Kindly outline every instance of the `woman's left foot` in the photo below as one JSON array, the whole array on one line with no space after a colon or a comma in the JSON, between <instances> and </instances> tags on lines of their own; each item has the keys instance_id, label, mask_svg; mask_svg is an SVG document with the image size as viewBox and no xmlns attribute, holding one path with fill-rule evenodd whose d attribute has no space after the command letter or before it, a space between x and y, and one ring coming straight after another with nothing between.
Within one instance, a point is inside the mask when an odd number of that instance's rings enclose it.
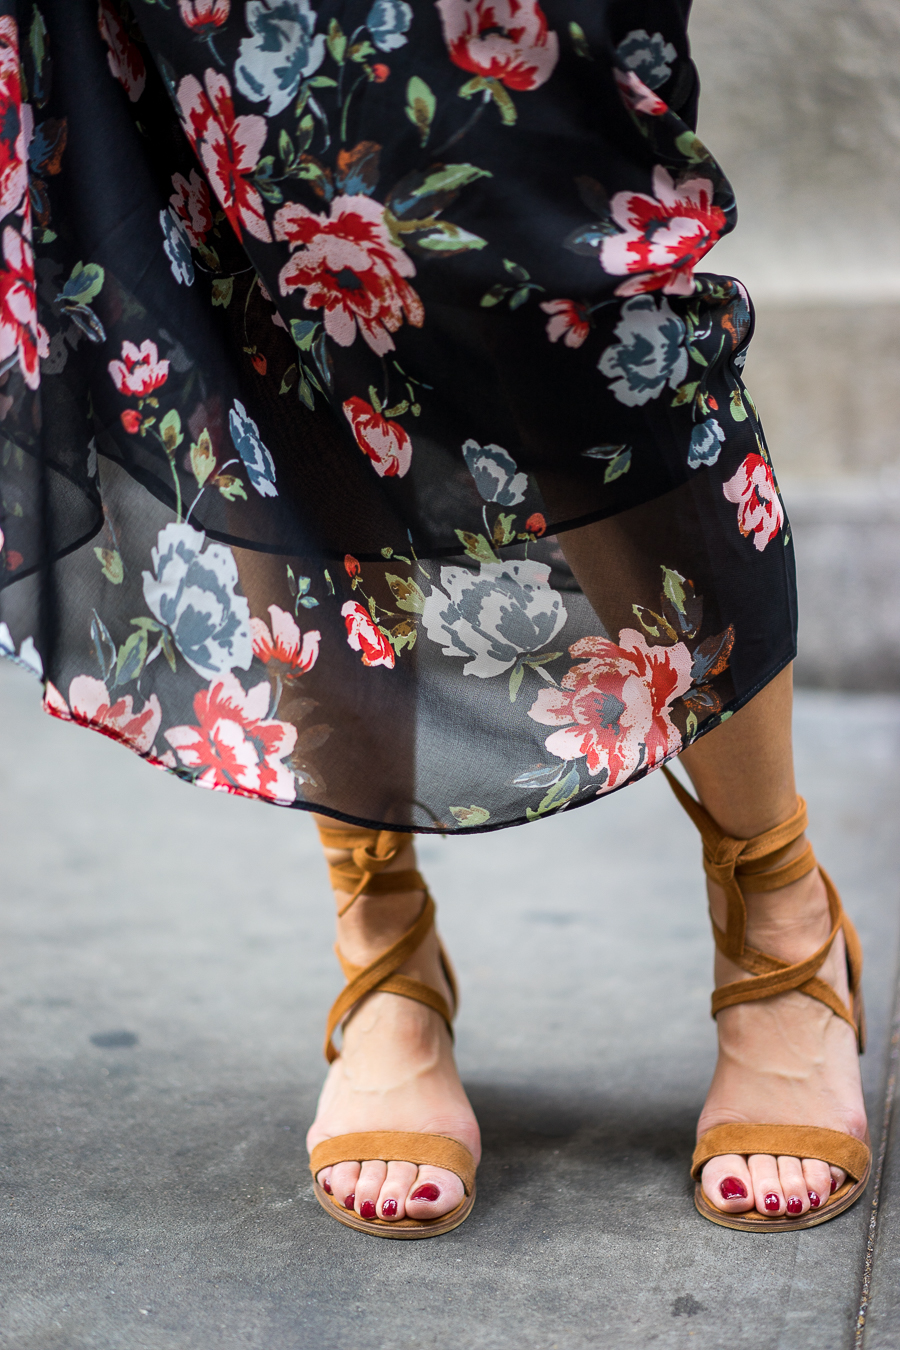
<instances>
[{"instance_id":1,"label":"woman's left foot","mask_svg":"<svg viewBox=\"0 0 900 1350\"><path fill-rule=\"evenodd\" d=\"M867 1128L855 1034L851 1026L819 1001L795 990L775 996L724 1008L718 1013L719 1059L698 1125L698 1138L716 1125L739 1123L823 1126L864 1140ZM704 1196L718 1209L735 1215L755 1209L768 1217L799 1217L824 1205L833 1190L845 1180L845 1173L821 1160L761 1155L722 1155L707 1162L700 1179ZM831 926L825 887L817 868L799 880L775 891L746 893L748 945L791 963L807 958L827 940ZM848 981L843 933L839 933L818 975L848 1004ZM748 976L717 951L715 972L717 987ZM719 926L724 924L724 892L709 881L711 911Z\"/></svg>"}]
</instances>

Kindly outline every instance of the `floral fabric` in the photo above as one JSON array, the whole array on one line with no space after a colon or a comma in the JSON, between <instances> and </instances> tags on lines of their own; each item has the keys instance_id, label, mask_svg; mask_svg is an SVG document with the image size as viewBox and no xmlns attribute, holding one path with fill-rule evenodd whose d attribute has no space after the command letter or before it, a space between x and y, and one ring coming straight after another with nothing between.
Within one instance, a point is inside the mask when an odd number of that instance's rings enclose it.
<instances>
[{"instance_id":1,"label":"floral fabric","mask_svg":"<svg viewBox=\"0 0 900 1350\"><path fill-rule=\"evenodd\" d=\"M737 216L729 183L694 131L697 85L686 39L685 0L0 0L0 651L43 676L47 711L97 730L191 783L367 823L419 830L494 829L585 803L642 777L744 703L794 655L795 604L791 539L761 426L740 374L752 328L751 304L741 283L699 268Z\"/></svg>"}]
</instances>

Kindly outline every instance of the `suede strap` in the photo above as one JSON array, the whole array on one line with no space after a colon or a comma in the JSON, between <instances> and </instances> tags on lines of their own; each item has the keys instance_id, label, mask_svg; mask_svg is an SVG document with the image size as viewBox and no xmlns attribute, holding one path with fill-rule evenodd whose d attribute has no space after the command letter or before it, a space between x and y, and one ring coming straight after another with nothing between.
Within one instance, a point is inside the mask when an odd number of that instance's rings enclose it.
<instances>
[{"instance_id":1,"label":"suede strap","mask_svg":"<svg viewBox=\"0 0 900 1350\"><path fill-rule=\"evenodd\" d=\"M323 1141L314 1147L310 1156L310 1169L314 1178L323 1168L347 1161L363 1162L369 1160L400 1161L443 1168L456 1174L462 1182L467 1195L471 1194L475 1179L476 1163L468 1148L456 1140L442 1135L388 1131L375 1131L342 1135Z\"/></svg>"},{"instance_id":2,"label":"suede strap","mask_svg":"<svg viewBox=\"0 0 900 1350\"><path fill-rule=\"evenodd\" d=\"M421 981L397 972L421 945L434 924L435 906L424 880L416 870L384 871L411 842L412 835L388 831L365 831L357 827L319 826L320 837L324 847L349 850L352 856L329 867L334 889L350 894L350 898L337 913L341 918L360 895L392 894L421 890L425 893L424 904L416 922L400 939L367 966L357 967L347 960L336 946L336 953L348 982L333 1004L327 1022L324 1051L327 1062L332 1063L339 1053L333 1042L334 1032L363 998L376 991L392 993L415 1000L433 1009L444 1019L452 1038L452 1020L459 999L454 972L443 947L439 944L441 964L454 1001L452 1008L440 992Z\"/></svg>"},{"instance_id":3,"label":"suede strap","mask_svg":"<svg viewBox=\"0 0 900 1350\"><path fill-rule=\"evenodd\" d=\"M800 797L794 813L787 821L748 840L726 836L703 806L688 793L667 768L663 770L674 793L702 835L705 874L725 890L727 905L725 930L712 921L715 942L719 950L751 977L719 987L712 996L712 1016L727 1006L766 998L795 989L827 1005L834 1013L855 1028L861 1053L866 1039L859 992L862 964L860 943L852 924L844 913L836 889L824 870L819 868L828 898L831 932L823 945L806 960L791 964L746 945L746 906L743 892L772 891L799 879L817 866L811 844L789 862L780 861L807 826L806 804ZM832 987L817 976L839 931L843 931L847 955L851 1007L846 1006Z\"/></svg>"},{"instance_id":4,"label":"suede strap","mask_svg":"<svg viewBox=\"0 0 900 1350\"><path fill-rule=\"evenodd\" d=\"M705 1133L699 1141L693 1155L691 1176L698 1180L704 1165L714 1157L730 1154L745 1156L755 1155L786 1156L802 1159L817 1159L841 1168L857 1182L865 1175L872 1154L868 1145L845 1133L814 1126L759 1124L728 1124L715 1127Z\"/></svg>"}]
</instances>

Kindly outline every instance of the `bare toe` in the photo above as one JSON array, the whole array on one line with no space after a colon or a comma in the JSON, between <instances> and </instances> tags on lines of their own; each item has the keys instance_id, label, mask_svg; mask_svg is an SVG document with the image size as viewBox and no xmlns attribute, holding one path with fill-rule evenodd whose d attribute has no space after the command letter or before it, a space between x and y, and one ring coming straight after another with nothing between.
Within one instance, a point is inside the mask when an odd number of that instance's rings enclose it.
<instances>
[{"instance_id":1,"label":"bare toe","mask_svg":"<svg viewBox=\"0 0 900 1350\"><path fill-rule=\"evenodd\" d=\"M360 1172L360 1164L356 1162L342 1162L334 1165L331 1170L331 1180L332 1194L339 1204L343 1204L347 1209L353 1209L355 1205L355 1191Z\"/></svg>"},{"instance_id":2,"label":"bare toe","mask_svg":"<svg viewBox=\"0 0 900 1350\"><path fill-rule=\"evenodd\" d=\"M833 1193L846 1181L847 1175L843 1170L831 1165L830 1170L831 1177L830 1192Z\"/></svg>"},{"instance_id":3,"label":"bare toe","mask_svg":"<svg viewBox=\"0 0 900 1350\"><path fill-rule=\"evenodd\" d=\"M364 1219L371 1220L376 1217L376 1205L387 1171L387 1164L382 1161L364 1161L361 1166L358 1180L355 1189L355 1209L357 1214Z\"/></svg>"},{"instance_id":4,"label":"bare toe","mask_svg":"<svg viewBox=\"0 0 900 1350\"><path fill-rule=\"evenodd\" d=\"M389 1221L399 1220L406 1216L405 1200L417 1177L418 1168L415 1164L404 1162L392 1162L387 1165L387 1172L376 1204L377 1216Z\"/></svg>"},{"instance_id":5,"label":"bare toe","mask_svg":"<svg viewBox=\"0 0 900 1350\"><path fill-rule=\"evenodd\" d=\"M830 1194L831 1172L828 1165L820 1160L810 1159L804 1159L802 1163L802 1169L811 1209L817 1209L827 1202Z\"/></svg>"},{"instance_id":6,"label":"bare toe","mask_svg":"<svg viewBox=\"0 0 900 1350\"><path fill-rule=\"evenodd\" d=\"M406 1213L409 1217L420 1220L438 1218L448 1213L460 1204L465 1193L461 1180L453 1173L447 1170L430 1166L421 1166L405 1202Z\"/></svg>"},{"instance_id":7,"label":"bare toe","mask_svg":"<svg viewBox=\"0 0 900 1350\"><path fill-rule=\"evenodd\" d=\"M750 1173L745 1159L739 1155L722 1155L712 1159L704 1166L701 1179L702 1190L708 1201L717 1208L726 1212L739 1213L753 1208L752 1187Z\"/></svg>"},{"instance_id":8,"label":"bare toe","mask_svg":"<svg viewBox=\"0 0 900 1350\"><path fill-rule=\"evenodd\" d=\"M785 1198L785 1211L788 1217L797 1218L809 1210L809 1201L801 1164L798 1158L790 1156L779 1156L777 1160L780 1188Z\"/></svg>"},{"instance_id":9,"label":"bare toe","mask_svg":"<svg viewBox=\"0 0 900 1350\"><path fill-rule=\"evenodd\" d=\"M781 1188L776 1158L770 1155L751 1155L748 1159L748 1165L752 1182L755 1205L758 1212L769 1217L779 1217L785 1213L785 1200Z\"/></svg>"},{"instance_id":10,"label":"bare toe","mask_svg":"<svg viewBox=\"0 0 900 1350\"><path fill-rule=\"evenodd\" d=\"M330 1195L332 1194L331 1179L332 1167L330 1166L317 1173L316 1179L319 1185Z\"/></svg>"}]
</instances>

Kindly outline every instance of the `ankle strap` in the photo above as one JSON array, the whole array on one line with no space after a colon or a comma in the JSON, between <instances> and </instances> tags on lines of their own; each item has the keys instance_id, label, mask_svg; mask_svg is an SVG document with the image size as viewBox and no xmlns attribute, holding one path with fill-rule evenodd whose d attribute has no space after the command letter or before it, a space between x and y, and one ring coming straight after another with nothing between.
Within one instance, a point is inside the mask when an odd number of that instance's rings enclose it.
<instances>
[{"instance_id":1,"label":"ankle strap","mask_svg":"<svg viewBox=\"0 0 900 1350\"><path fill-rule=\"evenodd\" d=\"M794 859L778 865L793 843L804 833L808 823L806 802L798 796L795 814L775 827L747 840L726 835L699 801L689 794L667 768L662 769L679 802L695 824L702 837L704 869L708 877L722 887L727 896L727 918L724 932L712 921L717 945L724 955L737 962L745 946L746 910L743 893L771 891L797 880L814 870L817 864L810 844Z\"/></svg>"},{"instance_id":2,"label":"ankle strap","mask_svg":"<svg viewBox=\"0 0 900 1350\"><path fill-rule=\"evenodd\" d=\"M324 847L350 850L351 857L335 863L328 863L331 884L335 890L350 894L350 898L338 911L338 917L342 917L361 894L387 894L428 889L418 870L408 869L383 875L384 871L412 841L412 834L344 826L336 823L334 826L318 826L320 839Z\"/></svg>"},{"instance_id":3,"label":"ankle strap","mask_svg":"<svg viewBox=\"0 0 900 1350\"><path fill-rule=\"evenodd\" d=\"M861 1053L866 1043L860 991L862 955L857 934L842 908L838 894L825 870L819 868L827 895L832 929L825 943L807 959L792 965L746 945L746 908L743 891L771 891L801 878L818 866L810 844L793 860L777 865L792 844L803 834L807 824L806 803L798 796L796 812L785 822L746 841L726 835L705 809L664 766L663 771L678 800L694 822L703 838L704 867L708 877L722 887L727 897L727 918L724 932L712 919L716 947L750 977L719 987L712 996L712 1013L714 1018L722 1008L769 997L795 989L819 1000L855 1029ZM839 932L843 931L846 948L851 1007L845 1006L834 989L817 975Z\"/></svg>"}]
</instances>

